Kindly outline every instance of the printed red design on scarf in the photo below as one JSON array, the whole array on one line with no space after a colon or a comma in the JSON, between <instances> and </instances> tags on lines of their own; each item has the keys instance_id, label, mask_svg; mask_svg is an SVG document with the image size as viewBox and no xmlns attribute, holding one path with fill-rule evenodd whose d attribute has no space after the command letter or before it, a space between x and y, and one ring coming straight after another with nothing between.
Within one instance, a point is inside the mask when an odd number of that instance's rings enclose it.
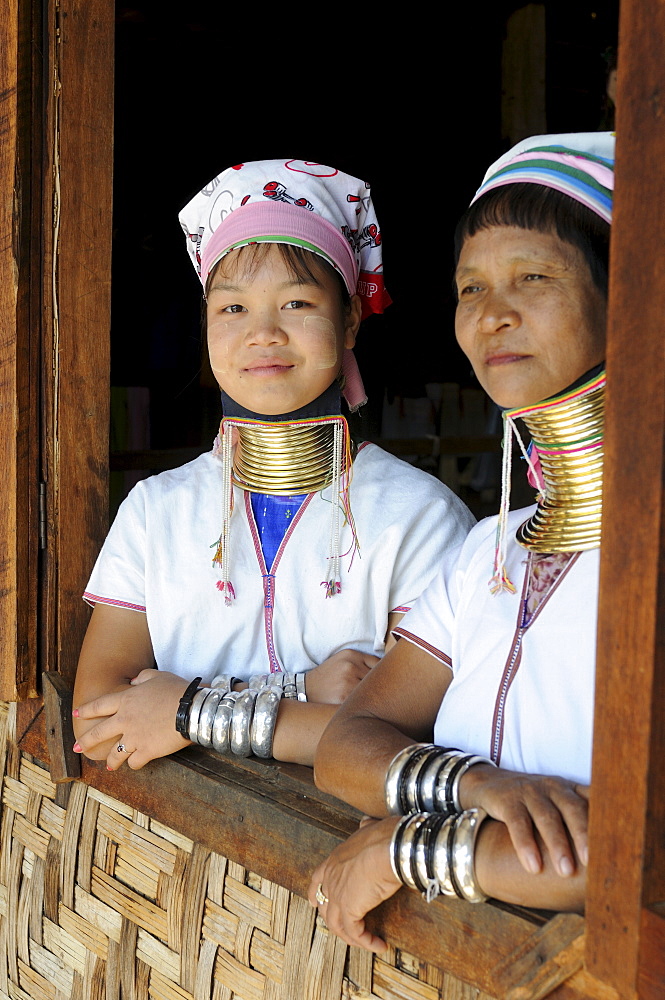
<instances>
[{"instance_id":1,"label":"printed red design on scarf","mask_svg":"<svg viewBox=\"0 0 665 1000\"><path fill-rule=\"evenodd\" d=\"M298 207L302 207L313 212L313 206L306 198L295 198L291 195L289 195L285 186L277 181L270 181L264 187L263 192L264 196L273 200L284 202Z\"/></svg>"},{"instance_id":2,"label":"printed red design on scarf","mask_svg":"<svg viewBox=\"0 0 665 1000\"><path fill-rule=\"evenodd\" d=\"M310 175L316 177L332 177L338 175L338 170L322 164L314 162L294 159L285 162L285 168L293 171ZM321 168L319 171L315 168Z\"/></svg>"}]
</instances>

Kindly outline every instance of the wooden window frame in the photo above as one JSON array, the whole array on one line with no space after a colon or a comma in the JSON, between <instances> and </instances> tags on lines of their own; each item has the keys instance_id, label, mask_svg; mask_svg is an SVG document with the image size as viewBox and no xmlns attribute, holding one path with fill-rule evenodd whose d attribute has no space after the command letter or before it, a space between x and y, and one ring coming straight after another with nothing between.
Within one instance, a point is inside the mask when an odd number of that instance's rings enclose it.
<instances>
[{"instance_id":1,"label":"wooden window frame","mask_svg":"<svg viewBox=\"0 0 665 1000\"><path fill-rule=\"evenodd\" d=\"M665 279L661 263L665 213L665 67L653 39L665 39L665 4L660 0L624 0L621 10L616 199L610 289L605 492L591 819L591 852L585 921L572 915L549 918L505 908L439 901L429 908L414 894L401 892L376 912L373 924L394 941L490 993L522 988L521 996L657 998L665 989L665 702L664 527L665 369L662 318L665 313ZM46 759L36 671L43 666L72 680L87 613L79 594L105 531L107 509L112 127L113 3L99 0L10 0L9 15L0 27L6 164L0 175L0 311L5 346L0 411L6 451L0 474L4 513L0 530L5 557L0 566L0 693L7 699L33 699L20 710L22 747ZM194 748L151 764L141 772L110 775L100 766L84 762L83 779L217 850L232 847L241 863L301 894L306 888L302 849L313 865L354 828L355 812L314 790L308 771L287 765L225 762ZM46 552L39 555L38 482L46 484Z\"/></svg>"},{"instance_id":2,"label":"wooden window frame","mask_svg":"<svg viewBox=\"0 0 665 1000\"><path fill-rule=\"evenodd\" d=\"M0 381L0 428L6 452L0 470L3 516L0 520L0 544L5 555L0 565L0 697L6 700L38 699L40 670L56 670L72 680L89 612L79 596L108 524L108 464L110 285L112 180L114 6L109 0L12 0L0 23L0 72L3 114L3 168L0 172L0 317L3 335L3 377Z\"/></svg>"}]
</instances>

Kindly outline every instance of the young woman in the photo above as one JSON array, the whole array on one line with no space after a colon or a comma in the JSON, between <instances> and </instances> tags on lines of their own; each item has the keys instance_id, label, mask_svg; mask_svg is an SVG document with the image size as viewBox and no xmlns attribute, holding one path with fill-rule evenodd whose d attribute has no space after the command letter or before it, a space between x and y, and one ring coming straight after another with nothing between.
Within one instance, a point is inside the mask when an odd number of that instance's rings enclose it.
<instances>
[{"instance_id":1,"label":"young woman","mask_svg":"<svg viewBox=\"0 0 665 1000\"><path fill-rule=\"evenodd\" d=\"M354 447L342 412L341 393L353 409L362 404L365 395L351 350L363 315L384 309L380 234L367 185L330 167L301 160L273 160L235 165L212 180L180 214L188 248L205 290L210 360L222 392L223 417L216 449L184 467L141 482L123 504L99 558L84 596L95 607L80 657L74 697L76 749L114 769L126 762L133 769L195 741L219 751L248 752L311 764L319 735L335 709L384 653L387 635L473 523L468 511L441 483L369 444Z\"/></svg>"},{"instance_id":2,"label":"young woman","mask_svg":"<svg viewBox=\"0 0 665 1000\"><path fill-rule=\"evenodd\" d=\"M328 926L350 943L381 951L385 944L365 930L364 914L405 883L435 896L440 890L476 902L489 897L552 909L581 909L587 856L587 802L591 760L597 586L601 513L605 319L614 140L609 134L542 136L524 141L494 164L458 228L456 335L484 389L505 411L505 485L509 481L510 445L518 416L527 425L535 446L529 462L541 495L537 508L509 512L506 485L499 517L480 522L469 534L455 563L447 564L395 631L401 640L343 705L321 740L315 764L316 783L376 817L396 814L367 824L313 873L310 899L320 906Z\"/></svg>"}]
</instances>

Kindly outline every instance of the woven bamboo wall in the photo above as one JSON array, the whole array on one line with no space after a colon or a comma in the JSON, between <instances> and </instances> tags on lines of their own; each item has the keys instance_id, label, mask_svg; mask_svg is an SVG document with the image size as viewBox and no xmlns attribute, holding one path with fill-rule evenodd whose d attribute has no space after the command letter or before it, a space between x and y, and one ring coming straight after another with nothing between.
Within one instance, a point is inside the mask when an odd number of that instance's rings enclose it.
<instances>
[{"instance_id":1,"label":"woven bamboo wall","mask_svg":"<svg viewBox=\"0 0 665 1000\"><path fill-rule=\"evenodd\" d=\"M394 948L382 959L348 947L330 933L307 901L201 846L81 782L53 785L45 767L18 749L13 741L13 706L0 705L0 748L3 782L0 828L0 997L19 1000L329 1000L492 1000L483 993Z\"/></svg>"}]
</instances>

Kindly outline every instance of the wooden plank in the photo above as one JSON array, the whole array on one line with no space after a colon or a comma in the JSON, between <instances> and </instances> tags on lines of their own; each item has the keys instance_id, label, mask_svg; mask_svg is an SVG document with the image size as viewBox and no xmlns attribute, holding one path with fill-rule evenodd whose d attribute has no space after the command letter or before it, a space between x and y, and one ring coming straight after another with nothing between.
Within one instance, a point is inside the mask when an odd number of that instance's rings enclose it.
<instances>
[{"instance_id":1,"label":"wooden plank","mask_svg":"<svg viewBox=\"0 0 665 1000\"><path fill-rule=\"evenodd\" d=\"M107 490L108 466L110 276L112 184L113 68L114 6L106 0L61 0L59 7L60 39L57 56L60 92L59 117L59 257L57 265L57 324L52 345L53 416L49 431L49 483L52 511L52 554L57 567L56 626L57 650L47 665L73 680L80 647L90 612L80 597L108 526Z\"/></svg>"},{"instance_id":2,"label":"wooden plank","mask_svg":"<svg viewBox=\"0 0 665 1000\"><path fill-rule=\"evenodd\" d=\"M39 560L40 396L40 365L44 307L42 292L42 234L45 222L50 223L51 211L50 203L45 205L43 196L45 177L44 151L46 140L44 127L51 102L44 74L45 64L42 50L43 8L39 0L20 0L21 43L25 77L30 80L28 118L19 117L19 126L23 134L23 143L29 143L29 162L26 154L26 167L29 172L29 227L27 282L25 286L25 308L18 321L25 328L21 332L19 422L17 428L20 464L18 471L19 479L15 485L18 503L19 527L17 542L19 565L19 625L17 659L15 666L16 698L38 697L38 666L37 615Z\"/></svg>"},{"instance_id":3,"label":"wooden plank","mask_svg":"<svg viewBox=\"0 0 665 1000\"><path fill-rule=\"evenodd\" d=\"M0 431L3 442L3 460L0 466L0 494L3 498L4 513L0 523L0 548L3 554L0 564L0 614L3 624L0 634L0 685L3 697L12 697L14 689L13 676L17 650L18 611L17 602L17 559L15 539L17 526L16 481L18 462L16 432L16 406L18 297L20 270L17 257L18 227L21 205L16 203L15 177L18 155L18 101L19 45L18 0L10 0L8 9L0 20L0 49L4 56L0 63L0 128L2 137L3 155L0 179L0 346L3 362L0 383Z\"/></svg>"},{"instance_id":4,"label":"wooden plank","mask_svg":"<svg viewBox=\"0 0 665 1000\"><path fill-rule=\"evenodd\" d=\"M35 229L33 189L39 189L39 178L35 176L33 160L41 122L35 92L36 85L33 58L33 10L30 1L9 0L0 22L0 126L3 153L0 171L0 348L3 366L0 381L0 434L3 444L3 460L0 466L0 495L3 499L3 515L0 525L0 620L0 698L12 699L36 696L36 537L37 497L38 421L36 367L33 356L39 345L39 315L33 298L34 274L40 272L34 243Z\"/></svg>"},{"instance_id":5,"label":"wooden plank","mask_svg":"<svg viewBox=\"0 0 665 1000\"><path fill-rule=\"evenodd\" d=\"M663 270L663 233L665 229L665 64L662 41L665 36L665 4L660 0L624 0L621 7L615 211L611 266L607 362L608 380L603 536L601 563L593 772L590 824L591 852L588 882L586 963L589 971L624 996L633 997L639 973L641 906L665 899L665 721L662 710L665 700L665 524L662 493L665 474L665 357L662 322L665 311L665 276Z\"/></svg>"},{"instance_id":6,"label":"wooden plank","mask_svg":"<svg viewBox=\"0 0 665 1000\"><path fill-rule=\"evenodd\" d=\"M501 97L501 134L509 147L527 136L547 133L546 102L546 9L544 4L529 3L516 9L507 19L502 50Z\"/></svg>"},{"instance_id":7,"label":"wooden plank","mask_svg":"<svg viewBox=\"0 0 665 1000\"><path fill-rule=\"evenodd\" d=\"M492 969L492 981L495 993L506 1000L539 1000L550 995L556 987L563 983L582 967L584 948L584 919L577 914L558 914L543 927L538 929L517 948L504 958Z\"/></svg>"},{"instance_id":8,"label":"wooden plank","mask_svg":"<svg viewBox=\"0 0 665 1000\"><path fill-rule=\"evenodd\" d=\"M645 908L642 912L642 916L640 932L640 966L638 980L638 994L641 1000L661 1000L665 995L665 903L649 908Z\"/></svg>"},{"instance_id":9,"label":"wooden plank","mask_svg":"<svg viewBox=\"0 0 665 1000\"><path fill-rule=\"evenodd\" d=\"M43 672L42 678L44 701L46 736L49 754L51 781L55 784L74 780L81 775L80 755L75 753L72 748L75 741L72 722L72 687L58 672Z\"/></svg>"},{"instance_id":10,"label":"wooden plank","mask_svg":"<svg viewBox=\"0 0 665 1000\"><path fill-rule=\"evenodd\" d=\"M57 480L54 464L55 389L53 364L59 317L57 287L59 255L60 213L60 72L58 57L60 51L57 0L45 0L43 7L45 21L42 44L45 62L46 91L48 95L45 111L43 157L43 203L50 211L50 218L45 218L41 243L42 277L41 435L42 447L40 478L45 502L44 547L41 554L38 619L39 617L40 669L57 666L56 624L57 610L57 562L55 549Z\"/></svg>"},{"instance_id":11,"label":"wooden plank","mask_svg":"<svg viewBox=\"0 0 665 1000\"><path fill-rule=\"evenodd\" d=\"M548 1000L625 1000L612 988L603 984L583 968L570 977L566 982L554 989L548 996Z\"/></svg>"}]
</instances>

